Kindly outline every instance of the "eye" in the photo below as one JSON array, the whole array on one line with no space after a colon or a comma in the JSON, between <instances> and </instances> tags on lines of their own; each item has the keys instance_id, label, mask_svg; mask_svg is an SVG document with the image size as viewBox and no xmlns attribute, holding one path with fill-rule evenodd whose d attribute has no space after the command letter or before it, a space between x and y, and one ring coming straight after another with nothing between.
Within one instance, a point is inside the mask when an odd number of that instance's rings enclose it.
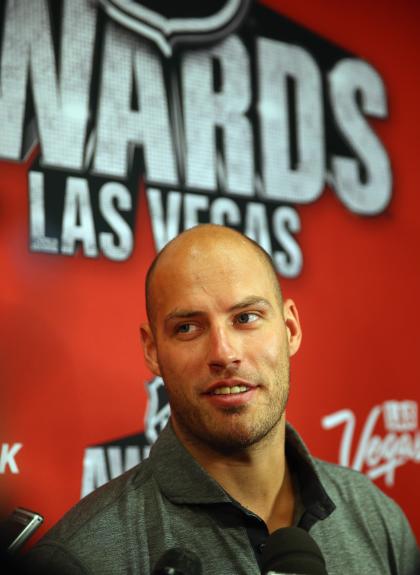
<instances>
[{"instance_id":1,"label":"eye","mask_svg":"<svg viewBox=\"0 0 420 575\"><path fill-rule=\"evenodd\" d=\"M186 321L175 325L173 332L174 336L182 340L188 340L193 339L199 336L203 332L203 327L201 323L196 322L192 322Z\"/></svg>"},{"instance_id":2,"label":"eye","mask_svg":"<svg viewBox=\"0 0 420 575\"><path fill-rule=\"evenodd\" d=\"M258 320L260 316L258 314L251 312L243 312L236 317L236 322L240 324L249 324L254 322Z\"/></svg>"},{"instance_id":3,"label":"eye","mask_svg":"<svg viewBox=\"0 0 420 575\"><path fill-rule=\"evenodd\" d=\"M184 323L177 326L176 325L175 331L176 333L183 334L188 334L192 332L196 326L193 325L195 324L188 323Z\"/></svg>"}]
</instances>

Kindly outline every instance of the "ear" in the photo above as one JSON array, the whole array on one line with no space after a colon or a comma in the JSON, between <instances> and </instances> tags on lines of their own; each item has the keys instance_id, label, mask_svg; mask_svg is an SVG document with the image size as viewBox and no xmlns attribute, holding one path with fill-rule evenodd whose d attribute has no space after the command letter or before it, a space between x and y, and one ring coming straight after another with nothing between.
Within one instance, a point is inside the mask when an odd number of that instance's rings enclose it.
<instances>
[{"instance_id":1,"label":"ear","mask_svg":"<svg viewBox=\"0 0 420 575\"><path fill-rule=\"evenodd\" d=\"M292 299L287 299L283 305L283 312L287 335L288 341L289 352L289 356L293 356L298 350L300 346L302 337L302 332L297 308L295 304Z\"/></svg>"},{"instance_id":2,"label":"ear","mask_svg":"<svg viewBox=\"0 0 420 575\"><path fill-rule=\"evenodd\" d=\"M147 365L153 374L160 376L161 373L157 357L157 351L154 334L149 324L145 323L140 326L140 333L142 342L144 357Z\"/></svg>"}]
</instances>

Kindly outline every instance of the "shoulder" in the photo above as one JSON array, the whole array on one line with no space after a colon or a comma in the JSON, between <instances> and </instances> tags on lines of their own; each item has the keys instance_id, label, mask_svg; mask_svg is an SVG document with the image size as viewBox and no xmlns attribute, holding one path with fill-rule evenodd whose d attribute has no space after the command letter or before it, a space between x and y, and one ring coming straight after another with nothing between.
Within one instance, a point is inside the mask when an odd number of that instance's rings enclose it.
<instances>
[{"instance_id":1,"label":"shoulder","mask_svg":"<svg viewBox=\"0 0 420 575\"><path fill-rule=\"evenodd\" d=\"M146 498L152 498L157 491L148 460L145 461L118 477L110 481L84 498L65 514L28 555L48 557L57 556L64 562L64 556L68 556L69 560L76 561L72 557L72 550L77 549L79 558L85 552L89 553L96 549L106 549L108 545L110 550L121 539L122 545L124 540L124 527L135 517L140 517L140 522Z\"/></svg>"},{"instance_id":2,"label":"shoulder","mask_svg":"<svg viewBox=\"0 0 420 575\"><path fill-rule=\"evenodd\" d=\"M312 458L314 465L324 487L337 506L344 503L371 511L375 510L382 515L390 513L395 514L402 514L400 507L389 497L382 491L365 475L358 471L336 464L320 460L316 458Z\"/></svg>"},{"instance_id":3,"label":"shoulder","mask_svg":"<svg viewBox=\"0 0 420 575\"><path fill-rule=\"evenodd\" d=\"M336 510L333 514L350 527L361 528L384 535L387 540L392 542L400 548L404 541L411 545L415 541L414 536L408 521L400 506L380 489L365 475L352 469L313 458L314 465L324 487L336 506Z\"/></svg>"},{"instance_id":4,"label":"shoulder","mask_svg":"<svg viewBox=\"0 0 420 575\"><path fill-rule=\"evenodd\" d=\"M346 547L349 546L349 557L353 557L354 549L358 550L357 560L367 565L367 561L375 557L378 562L386 560L386 566L395 565L393 572L404 575L414 575L420 567L420 555L413 532L405 515L399 505L376 486L368 477L357 471L338 465L312 458L316 470L324 488L335 504L336 510L323 521L316 524L314 532L319 539L318 543L329 541L332 536L335 542L339 542L340 554L344 556ZM336 559L330 558L331 563Z\"/></svg>"},{"instance_id":5,"label":"shoulder","mask_svg":"<svg viewBox=\"0 0 420 575\"><path fill-rule=\"evenodd\" d=\"M362 490L363 494L365 491L370 495L374 495L378 493L384 494L373 483L367 476L358 471L344 466L319 459L315 457L311 457L312 461L319 476L323 484L327 484L329 489L340 489L340 494L346 497L351 497L355 495L356 491Z\"/></svg>"},{"instance_id":6,"label":"shoulder","mask_svg":"<svg viewBox=\"0 0 420 575\"><path fill-rule=\"evenodd\" d=\"M123 565L128 552L127 545L127 530L135 524L138 530L146 530L144 509L146 500L155 498L158 491L155 484L149 460L145 461L118 477L110 481L81 500L50 530L26 556L25 561L31 572L42 574L78 575L95 573L95 565L101 565L102 572L113 573L119 565Z\"/></svg>"}]
</instances>

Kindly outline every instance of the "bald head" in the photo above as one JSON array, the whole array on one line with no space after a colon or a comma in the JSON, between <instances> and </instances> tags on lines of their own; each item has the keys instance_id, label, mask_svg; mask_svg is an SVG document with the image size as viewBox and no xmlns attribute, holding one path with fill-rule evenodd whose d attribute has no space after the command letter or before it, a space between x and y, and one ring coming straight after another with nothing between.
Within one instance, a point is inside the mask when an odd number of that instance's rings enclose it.
<instances>
[{"instance_id":1,"label":"bald head","mask_svg":"<svg viewBox=\"0 0 420 575\"><path fill-rule=\"evenodd\" d=\"M282 302L282 295L275 268L270 256L259 244L237 231L221 225L209 224L203 224L187 230L183 232L172 240L161 250L152 263L147 273L146 280L146 306L149 323L153 327L155 322L157 299L155 284L155 278L163 270L170 279L172 269L174 273L181 267L188 266L193 270L195 265L199 266L208 253L218 253L222 262L225 258L227 253L246 252L262 266L272 282L280 306Z\"/></svg>"}]
</instances>

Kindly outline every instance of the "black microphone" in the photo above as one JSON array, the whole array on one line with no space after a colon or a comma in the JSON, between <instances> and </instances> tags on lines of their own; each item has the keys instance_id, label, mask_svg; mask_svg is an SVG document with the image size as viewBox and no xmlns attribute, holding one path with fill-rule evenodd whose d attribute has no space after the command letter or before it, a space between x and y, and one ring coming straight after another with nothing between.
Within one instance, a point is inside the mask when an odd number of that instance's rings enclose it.
<instances>
[{"instance_id":1,"label":"black microphone","mask_svg":"<svg viewBox=\"0 0 420 575\"><path fill-rule=\"evenodd\" d=\"M290 527L286 528L281 528L272 533L268 538L261 557L263 575L282 575L286 574L303 575L328 575L326 569L325 561L321 551L315 540L311 537L307 531L297 527Z\"/></svg>"},{"instance_id":2,"label":"black microphone","mask_svg":"<svg viewBox=\"0 0 420 575\"><path fill-rule=\"evenodd\" d=\"M194 552L180 548L171 548L163 554L157 563L151 575L202 575L202 568L200 559Z\"/></svg>"}]
</instances>

